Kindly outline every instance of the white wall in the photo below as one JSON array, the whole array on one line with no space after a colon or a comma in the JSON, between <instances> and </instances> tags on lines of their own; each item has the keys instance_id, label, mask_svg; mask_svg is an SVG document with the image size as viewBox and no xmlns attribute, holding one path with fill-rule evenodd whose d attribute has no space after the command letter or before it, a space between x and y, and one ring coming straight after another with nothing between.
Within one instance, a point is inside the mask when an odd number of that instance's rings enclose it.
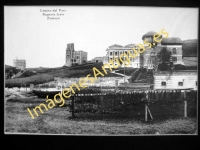
<instances>
[{"instance_id":1,"label":"white wall","mask_svg":"<svg viewBox=\"0 0 200 150\"><path fill-rule=\"evenodd\" d=\"M164 75L160 76L156 75L155 77L154 75L154 89L176 89L193 88L195 90L197 90L196 82L197 80L197 76L195 75L179 75L175 76L175 75L168 77L170 76L162 76ZM161 82L166 82L166 86L161 86ZM183 82L183 86L178 86L178 82Z\"/></svg>"}]
</instances>

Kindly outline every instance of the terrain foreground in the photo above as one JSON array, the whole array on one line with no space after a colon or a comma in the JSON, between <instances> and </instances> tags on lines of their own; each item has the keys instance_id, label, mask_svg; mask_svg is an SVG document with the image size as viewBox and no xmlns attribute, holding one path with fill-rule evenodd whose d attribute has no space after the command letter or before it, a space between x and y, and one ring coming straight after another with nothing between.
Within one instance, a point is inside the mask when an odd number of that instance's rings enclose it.
<instances>
[{"instance_id":1,"label":"terrain foreground","mask_svg":"<svg viewBox=\"0 0 200 150\"><path fill-rule=\"evenodd\" d=\"M178 104L179 103L170 104L170 106L153 106L149 106L152 112L154 119L147 122L144 121L144 106L130 106L122 109L113 113L101 114L103 113L83 113L75 114L76 117L74 119L70 119L71 114L66 106L60 107L57 106L44 112L34 119L32 119L27 111L27 107L32 108L40 104L47 99L38 98L28 94L24 92L16 92L15 96L9 97L5 99L5 133L24 133L47 134L73 134L106 135L133 135L150 134L154 135L171 134L197 134L196 127L196 116L192 115L191 111L187 112L189 113L187 118L183 118L182 109L182 105Z\"/></svg>"}]
</instances>

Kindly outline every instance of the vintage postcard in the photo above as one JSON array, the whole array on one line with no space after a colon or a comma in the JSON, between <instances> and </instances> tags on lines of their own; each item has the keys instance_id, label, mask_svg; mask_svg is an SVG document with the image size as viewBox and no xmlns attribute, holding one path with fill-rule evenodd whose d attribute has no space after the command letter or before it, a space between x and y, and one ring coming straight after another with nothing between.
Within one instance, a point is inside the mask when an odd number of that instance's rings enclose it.
<instances>
[{"instance_id":1,"label":"vintage postcard","mask_svg":"<svg viewBox=\"0 0 200 150\"><path fill-rule=\"evenodd\" d=\"M114 136L123 135L133 136L150 135L154 136L165 135L198 135L197 119L198 67L198 8L164 7L106 6L4 6L4 66L5 74L4 109L5 113L4 120L5 134L11 134L84 135Z\"/></svg>"}]
</instances>

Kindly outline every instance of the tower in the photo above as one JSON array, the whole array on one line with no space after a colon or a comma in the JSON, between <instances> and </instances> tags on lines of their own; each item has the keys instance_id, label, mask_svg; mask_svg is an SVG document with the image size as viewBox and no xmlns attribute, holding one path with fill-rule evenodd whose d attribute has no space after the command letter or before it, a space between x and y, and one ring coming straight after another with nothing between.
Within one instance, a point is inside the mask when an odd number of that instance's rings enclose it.
<instances>
[{"instance_id":1,"label":"tower","mask_svg":"<svg viewBox=\"0 0 200 150\"><path fill-rule=\"evenodd\" d=\"M74 55L74 43L69 43L68 45L67 43L66 56L66 66L69 66L67 67L72 66Z\"/></svg>"}]
</instances>

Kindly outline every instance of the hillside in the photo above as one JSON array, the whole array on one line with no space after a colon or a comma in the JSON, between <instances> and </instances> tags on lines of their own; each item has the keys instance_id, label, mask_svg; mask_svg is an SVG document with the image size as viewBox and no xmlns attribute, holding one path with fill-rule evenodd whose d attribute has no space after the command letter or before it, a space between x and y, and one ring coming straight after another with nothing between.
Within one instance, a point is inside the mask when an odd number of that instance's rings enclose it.
<instances>
[{"instance_id":1,"label":"hillside","mask_svg":"<svg viewBox=\"0 0 200 150\"><path fill-rule=\"evenodd\" d=\"M19 69L18 69L15 67L7 65L5 65L5 73L8 73L11 69L15 75L16 74L21 70Z\"/></svg>"},{"instance_id":2,"label":"hillside","mask_svg":"<svg viewBox=\"0 0 200 150\"><path fill-rule=\"evenodd\" d=\"M91 74L91 77L93 77L93 72L92 68L94 67L98 68L103 74L103 70L101 68L103 64L104 63L97 63L95 64L91 64L79 66L70 67L66 68L55 68L57 69L51 68L53 70L51 71L50 72L48 68L46 71L46 73L44 70L40 70L44 72L45 73L42 73L28 77L23 78L11 79L6 80L5 85L7 87L20 87L22 83L23 85L24 86L28 86L31 84L35 84L33 85L49 82L54 80L54 77L58 77L73 78L85 77L89 74ZM122 77L120 76L115 74L109 73L104 77ZM101 76L100 74L99 76Z\"/></svg>"},{"instance_id":3,"label":"hillside","mask_svg":"<svg viewBox=\"0 0 200 150\"><path fill-rule=\"evenodd\" d=\"M198 40L196 39L189 39L191 40L187 40L183 41L182 49L183 51L183 57L197 57L197 48Z\"/></svg>"}]
</instances>

